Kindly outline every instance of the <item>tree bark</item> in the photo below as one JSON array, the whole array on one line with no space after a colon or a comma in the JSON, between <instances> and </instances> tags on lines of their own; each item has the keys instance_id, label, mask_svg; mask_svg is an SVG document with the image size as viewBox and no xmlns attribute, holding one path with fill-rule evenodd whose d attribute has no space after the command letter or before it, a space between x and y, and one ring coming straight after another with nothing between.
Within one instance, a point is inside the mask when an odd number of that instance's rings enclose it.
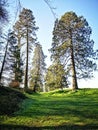
<instances>
[{"instance_id":1,"label":"tree bark","mask_svg":"<svg viewBox=\"0 0 98 130\"><path fill-rule=\"evenodd\" d=\"M28 43L29 45L28 36L28 27L27 30L27 42L26 55L26 62L25 75L25 81L24 86L25 92L28 88L28 53L29 49L28 45L29 47Z\"/></svg>"},{"instance_id":2,"label":"tree bark","mask_svg":"<svg viewBox=\"0 0 98 130\"><path fill-rule=\"evenodd\" d=\"M18 36L18 45L19 53L20 53L20 48L21 42L21 38L22 37ZM19 61L18 65L18 68L22 67L20 65L20 63L22 61ZM20 86L20 81L19 83L19 88ZM19 54L19 59L20 60L20 56ZM19 31L18 29L18 33L19 35Z\"/></svg>"},{"instance_id":3,"label":"tree bark","mask_svg":"<svg viewBox=\"0 0 98 130\"><path fill-rule=\"evenodd\" d=\"M37 82L35 78L34 89L33 87L33 92L36 92Z\"/></svg>"},{"instance_id":4,"label":"tree bark","mask_svg":"<svg viewBox=\"0 0 98 130\"><path fill-rule=\"evenodd\" d=\"M76 74L75 64L74 57L74 52L73 48L72 35L72 31L70 31L70 35L71 49L71 63L72 77L72 89L74 90L78 89L77 79Z\"/></svg>"},{"instance_id":5,"label":"tree bark","mask_svg":"<svg viewBox=\"0 0 98 130\"><path fill-rule=\"evenodd\" d=\"M4 68L6 58L8 46L8 42L9 43L7 39L7 42L5 52L4 57L1 68L0 75L0 83L1 85L2 76Z\"/></svg>"}]
</instances>

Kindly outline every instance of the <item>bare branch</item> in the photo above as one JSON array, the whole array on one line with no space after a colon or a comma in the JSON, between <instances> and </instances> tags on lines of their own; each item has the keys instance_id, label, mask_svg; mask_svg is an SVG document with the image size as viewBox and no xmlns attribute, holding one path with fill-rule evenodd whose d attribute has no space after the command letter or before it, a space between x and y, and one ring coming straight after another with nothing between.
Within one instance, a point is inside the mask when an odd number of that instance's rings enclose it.
<instances>
[{"instance_id":1,"label":"bare branch","mask_svg":"<svg viewBox=\"0 0 98 130\"><path fill-rule=\"evenodd\" d=\"M15 22L17 17L20 13L22 9L22 6L20 0L16 0L16 6L15 17L14 22Z\"/></svg>"},{"instance_id":2,"label":"bare branch","mask_svg":"<svg viewBox=\"0 0 98 130\"><path fill-rule=\"evenodd\" d=\"M56 19L56 13L54 11L55 8L51 6L50 1L51 0L44 0L44 1L48 6L52 13L55 19Z\"/></svg>"}]
</instances>

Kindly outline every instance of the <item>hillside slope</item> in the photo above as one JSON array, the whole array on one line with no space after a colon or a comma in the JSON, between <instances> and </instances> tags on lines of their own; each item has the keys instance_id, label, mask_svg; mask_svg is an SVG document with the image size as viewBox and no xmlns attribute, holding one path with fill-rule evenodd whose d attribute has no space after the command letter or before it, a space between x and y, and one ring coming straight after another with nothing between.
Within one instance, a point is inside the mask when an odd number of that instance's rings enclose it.
<instances>
[{"instance_id":1,"label":"hillside slope","mask_svg":"<svg viewBox=\"0 0 98 130\"><path fill-rule=\"evenodd\" d=\"M98 130L98 89L80 89L82 90L74 91L76 92L68 90L60 91L55 91L47 93L37 94L31 94L33 95L26 94L27 98L23 102L20 109L11 116L0 116L0 126L1 130L25 130L23 129L28 130Z\"/></svg>"},{"instance_id":2,"label":"hillside slope","mask_svg":"<svg viewBox=\"0 0 98 130\"><path fill-rule=\"evenodd\" d=\"M19 108L19 103L21 102L26 98L25 95L20 92L10 88L6 87L0 87L0 115L9 115L13 114L13 112L17 111Z\"/></svg>"}]
</instances>

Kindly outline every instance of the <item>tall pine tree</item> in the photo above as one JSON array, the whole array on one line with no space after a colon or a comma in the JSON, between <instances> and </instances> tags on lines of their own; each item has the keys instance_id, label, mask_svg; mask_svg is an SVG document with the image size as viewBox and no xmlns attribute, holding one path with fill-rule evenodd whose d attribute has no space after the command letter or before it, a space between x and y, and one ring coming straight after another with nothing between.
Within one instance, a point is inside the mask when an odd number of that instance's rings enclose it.
<instances>
[{"instance_id":1,"label":"tall pine tree","mask_svg":"<svg viewBox=\"0 0 98 130\"><path fill-rule=\"evenodd\" d=\"M74 12L66 12L61 18L61 19L55 22L55 26L53 32L53 39L51 51L53 60L54 58L54 57L58 55L63 63L69 67L71 71L72 81L72 88L74 89L78 89L77 78L88 78L92 77L92 73L97 67L95 60L94 62L96 55L96 53L93 48L94 46L94 41L90 39L91 34L92 32L91 28L86 20L83 16L78 17Z\"/></svg>"},{"instance_id":2,"label":"tall pine tree","mask_svg":"<svg viewBox=\"0 0 98 130\"><path fill-rule=\"evenodd\" d=\"M0 68L0 84L2 84L4 79L5 79L3 78L4 76L3 75L4 75L5 65L7 60L8 46L9 45L9 32L8 32L8 35L3 37L3 41L2 41L3 44L2 46L0 46L2 49L1 50L3 50L3 52L1 51L1 55L3 55L1 56L1 66L0 67L2 67ZM4 48L3 45L6 44ZM5 49L4 49L5 48Z\"/></svg>"},{"instance_id":3,"label":"tall pine tree","mask_svg":"<svg viewBox=\"0 0 98 130\"><path fill-rule=\"evenodd\" d=\"M8 67L7 67L11 75L12 79L10 85L13 87L20 87L20 83L22 83L23 73L23 64L22 60L20 56L20 49L18 45L17 38L15 36L14 32L10 32L9 37L9 43L8 52L7 63Z\"/></svg>"},{"instance_id":4,"label":"tall pine tree","mask_svg":"<svg viewBox=\"0 0 98 130\"><path fill-rule=\"evenodd\" d=\"M25 72L24 87L26 91L28 88L28 69L29 63L30 53L32 49L33 44L35 44L36 38L36 33L35 33L38 28L36 27L35 23L35 19L31 10L23 8L23 10L21 12L19 16L19 21L18 19L17 23L16 27L15 27L18 32L18 40L20 40L19 37L23 38L21 40L21 45L19 46L22 46L22 50L24 50L25 58L25 70L24 74Z\"/></svg>"},{"instance_id":5,"label":"tall pine tree","mask_svg":"<svg viewBox=\"0 0 98 130\"><path fill-rule=\"evenodd\" d=\"M45 69L46 65L45 62L45 59L46 57L43 52L42 47L41 45L37 43L34 50L33 62L32 63L31 78L31 79L30 83L31 89L32 87L34 92L39 91L45 91L44 88L43 84L44 80L44 75L46 67Z\"/></svg>"}]
</instances>

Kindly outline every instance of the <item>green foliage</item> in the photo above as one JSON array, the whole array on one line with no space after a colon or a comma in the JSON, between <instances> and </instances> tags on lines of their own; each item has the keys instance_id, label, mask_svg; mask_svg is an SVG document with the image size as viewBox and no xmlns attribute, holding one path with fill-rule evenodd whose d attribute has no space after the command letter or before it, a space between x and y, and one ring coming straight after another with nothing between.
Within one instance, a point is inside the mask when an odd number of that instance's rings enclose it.
<instances>
[{"instance_id":1,"label":"green foliage","mask_svg":"<svg viewBox=\"0 0 98 130\"><path fill-rule=\"evenodd\" d=\"M19 44L20 48L21 46L22 54L24 54L24 57L22 58L25 58L24 63L25 70L24 73L25 74L24 77L24 86L25 90L28 89L28 83L29 77L28 79L29 75L28 70L30 62L29 62L31 57L30 53L32 52L33 45L35 44L37 37L36 38L36 33L35 33L38 28L37 26L36 28L35 22L36 24L35 19L35 18L32 11L29 9L23 8L21 12L20 11L19 20L15 23L14 30L16 35L18 39Z\"/></svg>"},{"instance_id":2,"label":"green foliage","mask_svg":"<svg viewBox=\"0 0 98 130\"><path fill-rule=\"evenodd\" d=\"M10 84L14 84L15 81L18 85L17 87L19 87L21 82L22 82L23 70L23 64L20 52L20 48L19 48L17 40L15 36L14 32L9 32L9 37L8 41L9 41L8 51L7 62L6 60L7 64L7 71L8 69L11 74L11 78L14 79L10 82L12 83ZM11 86L15 87L13 85Z\"/></svg>"},{"instance_id":3,"label":"green foliage","mask_svg":"<svg viewBox=\"0 0 98 130\"><path fill-rule=\"evenodd\" d=\"M64 69L64 67L60 62L58 63L59 62L55 63L48 68L45 79L45 84L48 92L48 89L53 90L57 88L59 88L63 89L64 87L68 87L67 78L66 73Z\"/></svg>"},{"instance_id":4,"label":"green foliage","mask_svg":"<svg viewBox=\"0 0 98 130\"><path fill-rule=\"evenodd\" d=\"M93 71L97 69L96 58L96 51L93 49L94 45L94 41L90 39L91 34L92 32L91 28L86 20L83 16L78 16L73 12L67 12L62 16L60 20L56 20L55 23L53 32L53 36L52 47L50 50L52 54L51 58L55 61L57 57L59 57L61 61L62 64L64 64L66 69L71 70L70 73L72 77L73 81L73 89L77 89L78 88L77 83L77 78L81 79L82 78L89 78L93 76Z\"/></svg>"},{"instance_id":5,"label":"green foliage","mask_svg":"<svg viewBox=\"0 0 98 130\"><path fill-rule=\"evenodd\" d=\"M34 53L32 65L31 75L30 84L30 88L31 88L35 91L44 91L43 88L44 74L46 69L45 66L46 68L45 59L46 57L43 52L42 47L40 44L36 44L34 51Z\"/></svg>"}]
</instances>

